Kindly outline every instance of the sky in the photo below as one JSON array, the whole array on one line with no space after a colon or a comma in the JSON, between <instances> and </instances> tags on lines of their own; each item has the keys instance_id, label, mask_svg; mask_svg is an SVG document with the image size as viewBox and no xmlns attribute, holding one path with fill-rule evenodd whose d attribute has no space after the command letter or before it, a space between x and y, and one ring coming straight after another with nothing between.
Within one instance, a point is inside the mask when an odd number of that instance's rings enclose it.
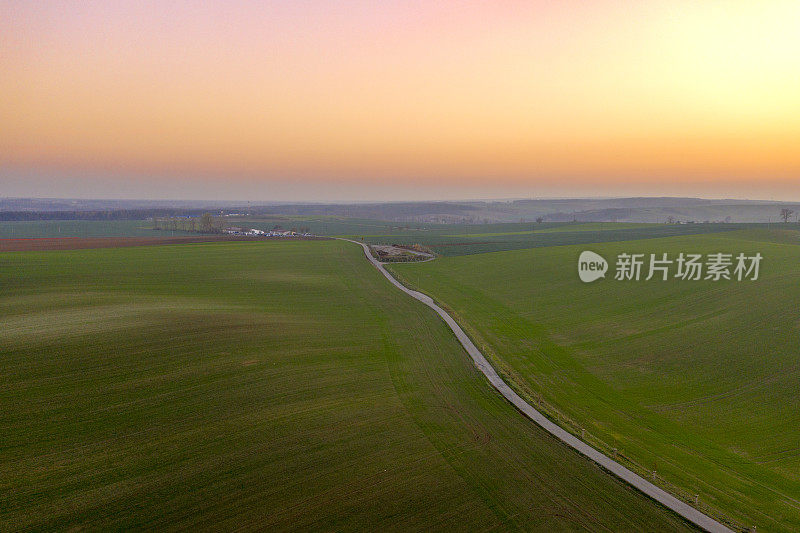
<instances>
[{"instance_id":1,"label":"sky","mask_svg":"<svg viewBox=\"0 0 800 533\"><path fill-rule=\"evenodd\" d=\"M800 199L800 3L795 0L485 1L395 0L175 1L0 1L0 196L221 199L317 201L575 196L684 195L726 198Z\"/></svg>"}]
</instances>

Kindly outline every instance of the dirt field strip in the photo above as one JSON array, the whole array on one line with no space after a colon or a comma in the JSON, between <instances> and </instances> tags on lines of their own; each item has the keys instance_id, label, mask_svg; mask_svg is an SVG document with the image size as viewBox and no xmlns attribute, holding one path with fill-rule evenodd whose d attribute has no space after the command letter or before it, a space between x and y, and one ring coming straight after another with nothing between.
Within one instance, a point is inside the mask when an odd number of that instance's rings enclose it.
<instances>
[{"instance_id":1,"label":"dirt field strip","mask_svg":"<svg viewBox=\"0 0 800 533\"><path fill-rule=\"evenodd\" d=\"M505 398L530 419L557 438L615 475L622 480L706 531L732 533L729 528L687 504L608 457L554 423L531 406L506 384L484 356L450 315L440 307L428 296L420 292L407 288L398 281L384 268L383 264L372 257L368 245L347 239L342 239L361 246L367 258L394 286L433 309L447 323L478 368Z\"/></svg>"}]
</instances>

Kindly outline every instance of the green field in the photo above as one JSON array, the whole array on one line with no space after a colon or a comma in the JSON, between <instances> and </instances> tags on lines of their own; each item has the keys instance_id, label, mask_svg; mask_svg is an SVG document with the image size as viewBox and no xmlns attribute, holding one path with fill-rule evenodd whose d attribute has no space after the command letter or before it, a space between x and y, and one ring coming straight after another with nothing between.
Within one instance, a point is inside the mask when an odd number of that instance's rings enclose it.
<instances>
[{"instance_id":1,"label":"green field","mask_svg":"<svg viewBox=\"0 0 800 533\"><path fill-rule=\"evenodd\" d=\"M352 235L348 237L374 244L411 244L420 243L433 249L437 254L445 256L456 256L574 244L583 244L660 238L674 236L725 232L757 227L765 225L723 224L639 224L617 223L549 223L539 224L517 223L512 224L464 225L443 225L420 231L411 229L397 228L391 232L382 234Z\"/></svg>"},{"instance_id":2,"label":"green field","mask_svg":"<svg viewBox=\"0 0 800 533\"><path fill-rule=\"evenodd\" d=\"M800 293L800 232L795 230L746 229L721 233L593 244L589 246L558 246L456 257L442 257L430 263L390 266L406 283L427 293L447 307L520 392L535 402L541 397L551 414L572 430L586 429L589 441L608 451L615 448L644 472L652 471L744 524L758 526L759 531L795 531L800 529L800 324L796 310ZM760 252L764 257L759 281L614 281L614 258L621 252L635 253ZM577 277L577 257L586 248L602 254L612 263L609 278L585 285Z\"/></svg>"},{"instance_id":3,"label":"green field","mask_svg":"<svg viewBox=\"0 0 800 533\"><path fill-rule=\"evenodd\" d=\"M486 382L434 312L390 286L367 262L358 246L340 241L236 243L0 254L0 350L3 360L0 388L0 529L170 529L483 530L494 529L675 531L688 528L681 520L559 443L514 410Z\"/></svg>"},{"instance_id":4,"label":"green field","mask_svg":"<svg viewBox=\"0 0 800 533\"><path fill-rule=\"evenodd\" d=\"M603 231L613 229L635 229L656 227L656 224L640 223L614 223L593 222L589 223L567 223L529 224L521 223L520 226L532 226L536 229L532 229L525 231L510 231L490 233L474 233L470 235L473 237L503 237L515 235L525 235L537 233L558 233L562 232L599 231Z\"/></svg>"},{"instance_id":5,"label":"green field","mask_svg":"<svg viewBox=\"0 0 800 533\"><path fill-rule=\"evenodd\" d=\"M730 231L748 227L757 227L765 225L720 224L665 224L560 222L554 223L435 224L385 221L326 216L275 216L224 217L222 225L270 230L277 226L286 229L308 228L312 234L326 236L342 236L375 244L425 244L441 255L452 256L569 244L579 244ZM55 220L51 221L0 221L0 238L83 237L159 237L197 234L174 230L153 231L151 220Z\"/></svg>"},{"instance_id":6,"label":"green field","mask_svg":"<svg viewBox=\"0 0 800 533\"><path fill-rule=\"evenodd\" d=\"M56 237L160 237L173 235L190 235L189 233L180 231L165 231L157 232L152 230L152 222L147 220L111 220L105 221L83 220L44 220L40 221L0 221L0 238L33 238Z\"/></svg>"},{"instance_id":7,"label":"green field","mask_svg":"<svg viewBox=\"0 0 800 533\"><path fill-rule=\"evenodd\" d=\"M83 237L163 237L173 235L195 235L197 234L176 230L166 230L154 231L151 218L143 220L45 220L23 221L0 221L0 238ZM285 229L309 227L312 233L319 235L332 235L347 234L355 232L384 233L390 234L394 231L400 231L390 222L332 217L275 216L271 217L224 217L221 222L226 226L241 226L266 230L279 226ZM420 225L420 231L429 227Z\"/></svg>"},{"instance_id":8,"label":"green field","mask_svg":"<svg viewBox=\"0 0 800 533\"><path fill-rule=\"evenodd\" d=\"M185 231L171 230L154 231L151 218L143 220L44 220L22 221L0 221L0 238L84 237L163 237L173 235L196 235ZM279 226L285 229L309 227L315 235L336 235L356 232L383 233L391 234L395 226L390 222L332 217L279 216L265 217L254 217L225 217L221 220L225 226L241 226L266 230ZM420 231L429 227L422 225Z\"/></svg>"}]
</instances>

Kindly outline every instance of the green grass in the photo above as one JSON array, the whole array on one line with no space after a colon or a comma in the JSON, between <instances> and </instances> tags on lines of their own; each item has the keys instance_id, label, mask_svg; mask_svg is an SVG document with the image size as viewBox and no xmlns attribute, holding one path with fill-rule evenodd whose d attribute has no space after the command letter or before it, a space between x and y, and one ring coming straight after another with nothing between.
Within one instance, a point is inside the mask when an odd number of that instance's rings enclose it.
<instances>
[{"instance_id":1,"label":"green grass","mask_svg":"<svg viewBox=\"0 0 800 533\"><path fill-rule=\"evenodd\" d=\"M158 237L169 236L171 232L175 235L189 235L189 233L178 231L163 231L157 232L152 229L152 222L147 220L116 220L102 221L80 220L49 220L45 221L0 221L0 238L33 238L56 237Z\"/></svg>"},{"instance_id":2,"label":"green grass","mask_svg":"<svg viewBox=\"0 0 800 533\"><path fill-rule=\"evenodd\" d=\"M0 254L0 350L3 360L0 394L0 529L137 529L514 530L686 530L681 520L559 443L516 412L481 377L441 320L429 309L393 288L368 264L358 246L338 241L215 244Z\"/></svg>"},{"instance_id":3,"label":"green grass","mask_svg":"<svg viewBox=\"0 0 800 533\"><path fill-rule=\"evenodd\" d=\"M794 531L800 529L800 369L797 304L800 293L800 232L789 230L752 230L580 246L562 246L457 257L442 257L431 263L391 266L407 283L424 291L451 308L465 327L521 392L534 399L539 395L590 435L674 483L745 524L756 524L759 530ZM618 253L713 252L763 253L761 277L757 282L613 281L614 260ZM583 249L591 249L611 260L609 278L585 285L577 277L577 257Z\"/></svg>"},{"instance_id":4,"label":"green grass","mask_svg":"<svg viewBox=\"0 0 800 533\"><path fill-rule=\"evenodd\" d=\"M592 231L602 231L614 229L635 229L656 227L658 225L646 223L616 223L592 222L590 223L560 223L556 225L549 225L540 224L533 226L537 228L525 231L511 231L495 233L474 233L470 235L473 237L493 237L517 235L527 235L537 233L552 233L569 232ZM520 224L527 226L532 226L532 224Z\"/></svg>"},{"instance_id":5,"label":"green grass","mask_svg":"<svg viewBox=\"0 0 800 533\"><path fill-rule=\"evenodd\" d=\"M447 256L462 255L568 244L586 244L600 242L663 237L678 235L719 232L759 226L739 224L694 224L678 225L623 223L581 223L569 222L547 223L438 224L386 221L327 216L274 216L224 217L223 224L266 230L279 226L285 229L308 227L314 235L343 236L375 244L425 244L439 254ZM194 233L173 230L153 231L151 220L69 221L20 221L0 222L0 238L85 237L161 237L173 235L198 235Z\"/></svg>"},{"instance_id":6,"label":"green grass","mask_svg":"<svg viewBox=\"0 0 800 533\"><path fill-rule=\"evenodd\" d=\"M765 225L725 224L640 224L618 223L562 223L542 224L519 223L488 225L473 225L469 226L447 225L423 231L398 230L385 234L352 235L349 237L371 243L424 244L442 256L455 256L553 246L659 238L674 236L724 232L758 227Z\"/></svg>"}]
</instances>

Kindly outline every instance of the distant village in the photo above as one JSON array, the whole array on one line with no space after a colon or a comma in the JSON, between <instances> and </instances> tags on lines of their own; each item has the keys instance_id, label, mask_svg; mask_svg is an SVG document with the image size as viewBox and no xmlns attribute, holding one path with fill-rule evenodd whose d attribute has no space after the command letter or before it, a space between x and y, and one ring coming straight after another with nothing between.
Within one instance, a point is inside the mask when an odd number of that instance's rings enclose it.
<instances>
[{"instance_id":1,"label":"distant village","mask_svg":"<svg viewBox=\"0 0 800 533\"><path fill-rule=\"evenodd\" d=\"M227 227L222 230L223 233L231 235L244 236L280 237L296 237L300 236L305 237L309 237L314 236L307 230L303 232L288 230L275 229L266 231L253 228Z\"/></svg>"},{"instance_id":2,"label":"distant village","mask_svg":"<svg viewBox=\"0 0 800 533\"><path fill-rule=\"evenodd\" d=\"M224 218L206 213L200 216L153 217L153 230L180 231L209 234L223 234L237 236L282 238L291 237L315 237L309 227L304 227L285 229L278 225L269 230L264 230L235 226L225 226Z\"/></svg>"}]
</instances>

